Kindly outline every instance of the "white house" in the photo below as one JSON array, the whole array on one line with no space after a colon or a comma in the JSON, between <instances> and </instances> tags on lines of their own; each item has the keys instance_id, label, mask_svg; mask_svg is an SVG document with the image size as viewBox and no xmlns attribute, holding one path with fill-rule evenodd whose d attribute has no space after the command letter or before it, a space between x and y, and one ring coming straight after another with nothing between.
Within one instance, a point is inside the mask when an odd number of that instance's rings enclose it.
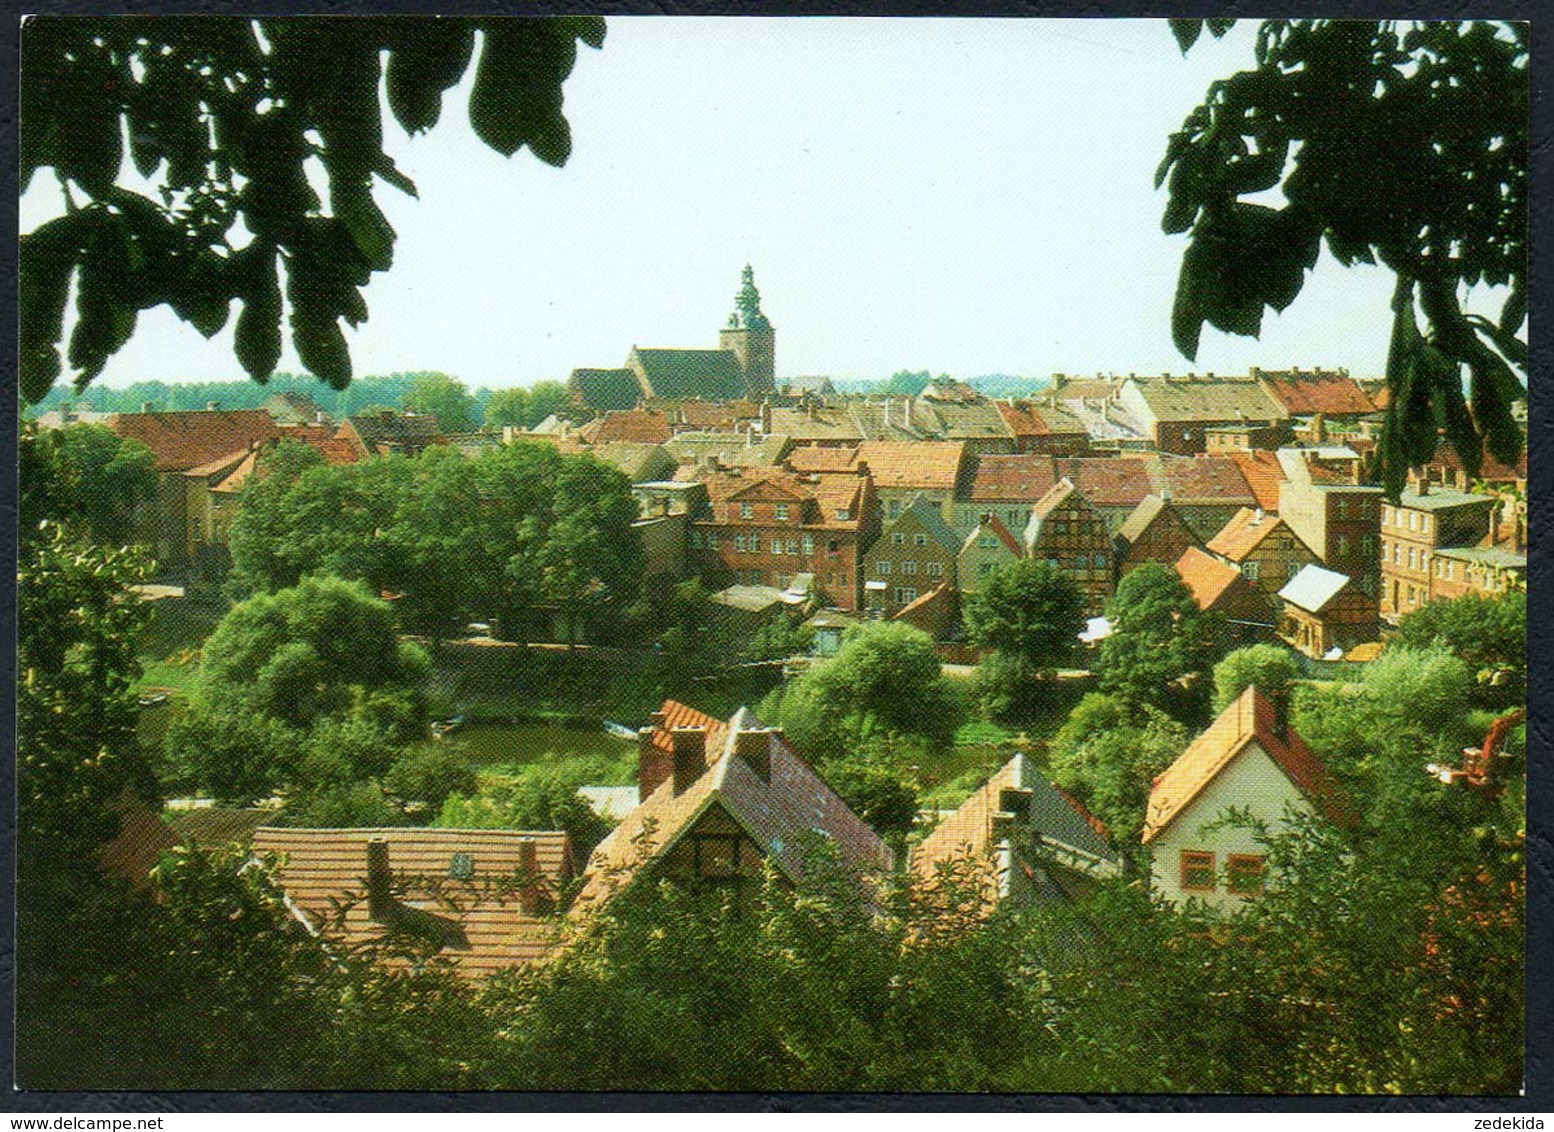
<instances>
[{"instance_id":1,"label":"white house","mask_svg":"<svg viewBox=\"0 0 1554 1132\"><path fill-rule=\"evenodd\" d=\"M1253 826L1219 821L1235 809L1277 832L1290 812L1317 813L1336 821L1344 815L1341 797L1327 770L1269 700L1254 688L1248 688L1153 782L1142 839L1151 852L1151 888L1176 904L1195 898L1215 907L1231 907L1262 889L1266 850Z\"/></svg>"}]
</instances>

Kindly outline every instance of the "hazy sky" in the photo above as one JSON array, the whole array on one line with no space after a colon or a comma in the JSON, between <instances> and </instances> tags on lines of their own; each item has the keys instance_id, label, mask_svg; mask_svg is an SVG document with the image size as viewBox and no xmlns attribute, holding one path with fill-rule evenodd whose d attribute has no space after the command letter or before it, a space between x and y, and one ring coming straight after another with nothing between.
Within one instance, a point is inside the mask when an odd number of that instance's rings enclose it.
<instances>
[{"instance_id":1,"label":"hazy sky","mask_svg":"<svg viewBox=\"0 0 1554 1132\"><path fill-rule=\"evenodd\" d=\"M467 85L446 98L441 125L412 140L385 114L385 146L420 189L419 201L380 184L377 197L399 235L393 269L367 288L370 321L348 335L357 374L439 368L475 385L505 386L566 377L574 366L619 366L632 345L711 347L733 304L741 267L750 260L776 333L778 374L878 378L904 368L957 374L1083 372L1244 372L1247 366L1346 366L1358 375L1380 374L1386 349L1390 276L1376 269L1343 270L1325 256L1288 312L1266 316L1261 342L1206 330L1196 363L1177 355L1168 335L1172 292L1185 239L1160 233L1164 196L1151 182L1166 140L1214 79L1251 65L1250 23L1183 58L1163 21L614 17L603 50L582 49L564 92L575 148L565 169L550 169L524 151L507 160L483 147L467 125ZM242 378L227 331L208 342L164 309L143 314L135 339L109 363L101 382ZM57 187L40 175L22 202L24 231L58 209ZM289 345L280 368L302 369Z\"/></svg>"}]
</instances>

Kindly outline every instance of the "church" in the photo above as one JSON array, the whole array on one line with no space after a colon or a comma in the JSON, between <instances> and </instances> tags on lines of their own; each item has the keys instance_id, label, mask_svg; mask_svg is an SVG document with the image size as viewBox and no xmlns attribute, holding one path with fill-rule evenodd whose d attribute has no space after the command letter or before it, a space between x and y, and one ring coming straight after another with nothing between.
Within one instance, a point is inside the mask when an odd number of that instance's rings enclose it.
<instances>
[{"instance_id":1,"label":"church","mask_svg":"<svg viewBox=\"0 0 1554 1132\"><path fill-rule=\"evenodd\" d=\"M758 400L773 391L775 368L775 330L763 312L750 264L742 271L742 284L727 324L719 333L718 349L649 348L633 346L623 366L611 369L574 369L567 386L574 402L596 412L634 408L640 401L657 399Z\"/></svg>"}]
</instances>

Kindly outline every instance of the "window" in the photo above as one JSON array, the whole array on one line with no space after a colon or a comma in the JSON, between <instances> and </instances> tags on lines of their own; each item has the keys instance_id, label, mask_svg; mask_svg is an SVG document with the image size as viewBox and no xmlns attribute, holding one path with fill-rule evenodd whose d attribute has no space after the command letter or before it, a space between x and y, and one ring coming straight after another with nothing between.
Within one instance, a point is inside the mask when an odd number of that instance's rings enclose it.
<instances>
[{"instance_id":1,"label":"window","mask_svg":"<svg viewBox=\"0 0 1554 1132\"><path fill-rule=\"evenodd\" d=\"M925 569L928 576L937 578L942 576L943 572L943 563L936 561L931 561L926 564Z\"/></svg>"},{"instance_id":2,"label":"window","mask_svg":"<svg viewBox=\"0 0 1554 1132\"><path fill-rule=\"evenodd\" d=\"M774 555L779 555L783 554L783 540L779 538L772 538L770 541L770 552Z\"/></svg>"},{"instance_id":3,"label":"window","mask_svg":"<svg viewBox=\"0 0 1554 1132\"><path fill-rule=\"evenodd\" d=\"M1242 563L1242 572L1245 578L1250 581L1255 582L1259 581L1260 577L1260 563L1253 560L1248 560Z\"/></svg>"},{"instance_id":4,"label":"window","mask_svg":"<svg viewBox=\"0 0 1554 1132\"><path fill-rule=\"evenodd\" d=\"M902 532L892 532L891 539L892 545L899 546L905 545L906 541L906 535Z\"/></svg>"},{"instance_id":5,"label":"window","mask_svg":"<svg viewBox=\"0 0 1554 1132\"><path fill-rule=\"evenodd\" d=\"M828 540L827 549L827 553L831 555L838 554L840 545L839 540L832 539Z\"/></svg>"},{"instance_id":6,"label":"window","mask_svg":"<svg viewBox=\"0 0 1554 1132\"><path fill-rule=\"evenodd\" d=\"M472 855L467 852L456 852L451 855L448 873L450 879L459 880L471 880L474 875L474 865Z\"/></svg>"},{"instance_id":7,"label":"window","mask_svg":"<svg viewBox=\"0 0 1554 1132\"><path fill-rule=\"evenodd\" d=\"M993 563L984 562L977 565L977 573L978 577L984 577L990 573L994 567Z\"/></svg>"},{"instance_id":8,"label":"window","mask_svg":"<svg viewBox=\"0 0 1554 1132\"><path fill-rule=\"evenodd\" d=\"M903 560L900 564L900 572L904 575L914 575L917 573L918 561L909 559Z\"/></svg>"},{"instance_id":9,"label":"window","mask_svg":"<svg viewBox=\"0 0 1554 1132\"><path fill-rule=\"evenodd\" d=\"M1350 540L1348 535L1339 533L1336 537L1336 554L1341 556L1348 554L1350 547Z\"/></svg>"},{"instance_id":10,"label":"window","mask_svg":"<svg viewBox=\"0 0 1554 1132\"><path fill-rule=\"evenodd\" d=\"M1227 859L1226 876L1226 890L1238 894L1254 894L1262 891L1265 865L1264 856L1249 854L1230 854Z\"/></svg>"},{"instance_id":11,"label":"window","mask_svg":"<svg viewBox=\"0 0 1554 1132\"><path fill-rule=\"evenodd\" d=\"M1448 561L1446 565L1446 576L1448 580L1455 580L1455 562Z\"/></svg>"},{"instance_id":12,"label":"window","mask_svg":"<svg viewBox=\"0 0 1554 1132\"><path fill-rule=\"evenodd\" d=\"M706 535L706 545L708 549L715 550L719 548L720 542L718 534L714 532L708 532Z\"/></svg>"},{"instance_id":13,"label":"window","mask_svg":"<svg viewBox=\"0 0 1554 1132\"><path fill-rule=\"evenodd\" d=\"M893 519L899 516L900 512L900 500L891 499L887 505L887 516Z\"/></svg>"},{"instance_id":14,"label":"window","mask_svg":"<svg viewBox=\"0 0 1554 1132\"><path fill-rule=\"evenodd\" d=\"M1418 521L1420 517L1418 513L1410 511L1408 516L1409 520L1408 526L1411 531L1418 531Z\"/></svg>"},{"instance_id":15,"label":"window","mask_svg":"<svg viewBox=\"0 0 1554 1132\"><path fill-rule=\"evenodd\" d=\"M698 530L692 530L690 537L690 543L693 548L700 548L704 546L704 537L702 532Z\"/></svg>"},{"instance_id":16,"label":"window","mask_svg":"<svg viewBox=\"0 0 1554 1132\"><path fill-rule=\"evenodd\" d=\"M802 552L805 556L813 555L815 548L815 543L814 536L806 534L801 538Z\"/></svg>"},{"instance_id":17,"label":"window","mask_svg":"<svg viewBox=\"0 0 1554 1132\"><path fill-rule=\"evenodd\" d=\"M834 519L837 521L851 521L851 510L848 508L837 508L834 513Z\"/></svg>"},{"instance_id":18,"label":"window","mask_svg":"<svg viewBox=\"0 0 1554 1132\"><path fill-rule=\"evenodd\" d=\"M792 576L788 574L779 574L777 577L777 588L782 589L786 589L791 581Z\"/></svg>"},{"instance_id":19,"label":"window","mask_svg":"<svg viewBox=\"0 0 1554 1132\"><path fill-rule=\"evenodd\" d=\"M1212 891L1216 888L1215 873L1215 853L1206 851L1182 850L1180 856L1180 888L1187 891Z\"/></svg>"},{"instance_id":20,"label":"window","mask_svg":"<svg viewBox=\"0 0 1554 1132\"><path fill-rule=\"evenodd\" d=\"M914 535L913 540L913 545L921 547L927 545L927 534L919 533Z\"/></svg>"},{"instance_id":21,"label":"window","mask_svg":"<svg viewBox=\"0 0 1554 1132\"><path fill-rule=\"evenodd\" d=\"M745 519L753 518L753 505L748 503L741 503L739 506L739 512L740 518Z\"/></svg>"},{"instance_id":22,"label":"window","mask_svg":"<svg viewBox=\"0 0 1554 1132\"><path fill-rule=\"evenodd\" d=\"M875 571L878 575L889 575L891 572L891 562L887 560L880 560L876 562Z\"/></svg>"},{"instance_id":23,"label":"window","mask_svg":"<svg viewBox=\"0 0 1554 1132\"><path fill-rule=\"evenodd\" d=\"M775 505L775 516L777 520L784 521L788 520L789 516L789 505L785 503L780 503Z\"/></svg>"},{"instance_id":24,"label":"window","mask_svg":"<svg viewBox=\"0 0 1554 1132\"><path fill-rule=\"evenodd\" d=\"M986 534L978 536L977 547L984 549L989 549L996 548L999 541L996 535Z\"/></svg>"},{"instance_id":25,"label":"window","mask_svg":"<svg viewBox=\"0 0 1554 1132\"><path fill-rule=\"evenodd\" d=\"M1336 500L1335 513L1337 518L1343 519L1348 517L1349 509L1348 502L1341 497Z\"/></svg>"},{"instance_id":26,"label":"window","mask_svg":"<svg viewBox=\"0 0 1554 1132\"><path fill-rule=\"evenodd\" d=\"M1416 547L1410 546L1408 553L1408 565L1411 570L1418 568L1417 551Z\"/></svg>"},{"instance_id":27,"label":"window","mask_svg":"<svg viewBox=\"0 0 1554 1132\"><path fill-rule=\"evenodd\" d=\"M1056 520L1052 523L1054 534L1064 534L1068 533L1068 522L1065 520Z\"/></svg>"},{"instance_id":28,"label":"window","mask_svg":"<svg viewBox=\"0 0 1554 1132\"><path fill-rule=\"evenodd\" d=\"M790 539L785 540L785 550L788 555L798 555L798 539Z\"/></svg>"},{"instance_id":29,"label":"window","mask_svg":"<svg viewBox=\"0 0 1554 1132\"><path fill-rule=\"evenodd\" d=\"M918 592L915 588L901 587L897 587L894 592L895 602L901 605L908 605L918 597Z\"/></svg>"},{"instance_id":30,"label":"window","mask_svg":"<svg viewBox=\"0 0 1554 1132\"><path fill-rule=\"evenodd\" d=\"M734 547L737 552L744 552L747 548L747 540L745 535L741 533L736 533L734 537Z\"/></svg>"}]
</instances>

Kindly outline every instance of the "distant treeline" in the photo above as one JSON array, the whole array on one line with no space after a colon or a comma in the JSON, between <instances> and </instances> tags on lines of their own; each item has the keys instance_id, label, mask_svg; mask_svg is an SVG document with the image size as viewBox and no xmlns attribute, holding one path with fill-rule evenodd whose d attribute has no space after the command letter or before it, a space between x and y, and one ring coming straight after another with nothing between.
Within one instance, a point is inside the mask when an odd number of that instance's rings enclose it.
<instances>
[{"instance_id":1,"label":"distant treeline","mask_svg":"<svg viewBox=\"0 0 1554 1132\"><path fill-rule=\"evenodd\" d=\"M399 408L417 378L429 370L357 377L345 390L336 390L312 376L277 372L265 385L246 380L171 383L159 381L137 382L121 389L96 386L79 393L67 385L57 385L39 404L23 407L28 416L59 408L66 403L98 412L140 412L148 403L152 411L167 412L205 409L211 401L228 410L259 408L271 397L280 393L299 393L308 396L318 407L337 419L378 407ZM480 388L470 391L481 416L495 389Z\"/></svg>"}]
</instances>

